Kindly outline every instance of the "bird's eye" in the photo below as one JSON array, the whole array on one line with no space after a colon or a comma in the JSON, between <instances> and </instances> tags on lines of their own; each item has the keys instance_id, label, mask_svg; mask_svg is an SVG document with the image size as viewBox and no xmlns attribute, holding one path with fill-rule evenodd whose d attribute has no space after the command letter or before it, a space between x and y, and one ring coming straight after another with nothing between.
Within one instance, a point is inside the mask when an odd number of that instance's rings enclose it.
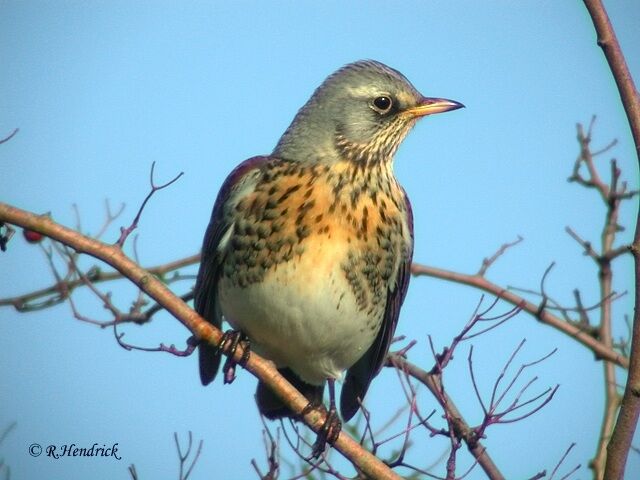
<instances>
[{"instance_id":1,"label":"bird's eye","mask_svg":"<svg viewBox=\"0 0 640 480\"><path fill-rule=\"evenodd\" d=\"M372 105L379 113L387 113L391 108L393 103L390 97L385 95L380 95L373 100Z\"/></svg>"}]
</instances>

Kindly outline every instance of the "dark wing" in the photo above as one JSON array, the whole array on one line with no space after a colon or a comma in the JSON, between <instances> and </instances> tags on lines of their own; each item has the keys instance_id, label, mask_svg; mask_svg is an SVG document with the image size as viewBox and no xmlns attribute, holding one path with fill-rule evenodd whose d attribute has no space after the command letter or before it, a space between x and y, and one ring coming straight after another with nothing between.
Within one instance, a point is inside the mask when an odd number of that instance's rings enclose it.
<instances>
[{"instance_id":1,"label":"dark wing","mask_svg":"<svg viewBox=\"0 0 640 480\"><path fill-rule=\"evenodd\" d=\"M345 422L352 418L360 406L358 399L363 399L373 378L378 374L384 364L387 353L396 328L401 307L406 295L410 278L410 271L413 253L413 218L411 206L406 193L403 189L409 231L411 238L411 245L404 262L399 269L395 289L387 292L387 300L382 324L376 339L364 355L348 370L345 382L342 388L340 405L342 417Z\"/></svg>"},{"instance_id":2,"label":"dark wing","mask_svg":"<svg viewBox=\"0 0 640 480\"><path fill-rule=\"evenodd\" d=\"M229 201L237 191L238 186L248 173L258 169L268 161L269 157L260 156L250 158L239 165L230 173L221 187L214 205L209 225L206 231L202 248L201 262L194 292L194 308L201 316L218 328L221 328L222 316L217 297L218 283L221 265L224 259L224 252L219 252L219 245L224 235L232 225L224 211L228 208ZM203 385L207 385L215 378L220 362L220 356L216 348L207 344L200 344L199 349L199 357L200 377Z\"/></svg>"}]
</instances>

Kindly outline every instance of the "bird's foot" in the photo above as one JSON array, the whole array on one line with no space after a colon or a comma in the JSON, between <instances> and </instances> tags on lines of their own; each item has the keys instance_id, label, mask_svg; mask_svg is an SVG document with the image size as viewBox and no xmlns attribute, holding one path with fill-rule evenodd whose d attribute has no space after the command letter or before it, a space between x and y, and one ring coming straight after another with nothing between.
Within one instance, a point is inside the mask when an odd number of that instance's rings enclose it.
<instances>
[{"instance_id":1,"label":"bird's foot","mask_svg":"<svg viewBox=\"0 0 640 480\"><path fill-rule=\"evenodd\" d=\"M328 411L326 409L322 404L319 405L311 401L303 410L302 414L303 416L312 411L316 410L326 415L325 421L322 426L312 447L311 458L316 460L325 451L327 443L332 444L336 441L341 431L342 425L337 413L335 403L332 403Z\"/></svg>"},{"instance_id":2,"label":"bird's foot","mask_svg":"<svg viewBox=\"0 0 640 480\"><path fill-rule=\"evenodd\" d=\"M245 367L250 355L250 343L248 338L243 332L236 330L228 330L223 335L218 347L218 351L228 356L223 367L224 381L225 384L231 384L235 379L235 369L237 364ZM240 361L236 363L234 357L238 346L242 341L243 345L243 353Z\"/></svg>"}]
</instances>

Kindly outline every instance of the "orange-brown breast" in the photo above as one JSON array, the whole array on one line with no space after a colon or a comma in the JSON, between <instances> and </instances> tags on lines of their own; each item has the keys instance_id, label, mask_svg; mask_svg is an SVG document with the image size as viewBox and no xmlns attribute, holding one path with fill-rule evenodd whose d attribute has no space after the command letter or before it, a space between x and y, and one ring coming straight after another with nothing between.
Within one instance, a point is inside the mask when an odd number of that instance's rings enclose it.
<instances>
[{"instance_id":1,"label":"orange-brown breast","mask_svg":"<svg viewBox=\"0 0 640 480\"><path fill-rule=\"evenodd\" d=\"M396 275L409 248L410 239L404 195L394 178L389 165L380 164L361 169L352 162L343 162L328 166L317 165L309 166L294 162L276 161L269 164L253 190L238 202L233 213L234 225L229 247L223 268L223 275L235 285L242 287L262 280L266 272L284 262L294 261L304 255L313 257L316 252L333 252L330 257L339 260L345 276L353 290L361 309L378 311L386 300L387 289L394 288ZM325 262L317 261L317 268L333 268Z\"/></svg>"}]
</instances>

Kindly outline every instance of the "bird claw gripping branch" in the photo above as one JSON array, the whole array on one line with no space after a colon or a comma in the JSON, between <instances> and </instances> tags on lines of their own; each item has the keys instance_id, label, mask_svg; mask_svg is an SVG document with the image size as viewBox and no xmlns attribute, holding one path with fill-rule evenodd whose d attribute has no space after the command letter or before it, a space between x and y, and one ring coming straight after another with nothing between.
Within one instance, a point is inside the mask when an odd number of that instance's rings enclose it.
<instances>
[{"instance_id":1,"label":"bird claw gripping branch","mask_svg":"<svg viewBox=\"0 0 640 480\"><path fill-rule=\"evenodd\" d=\"M229 384L235 380L235 371L236 363L234 357L238 346L242 341L243 347L243 351L241 359L237 364L244 367L246 364L250 356L250 342L248 338L243 332L236 330L228 330L223 335L218 345L218 352L223 353L228 356L223 367L224 383Z\"/></svg>"}]
</instances>

